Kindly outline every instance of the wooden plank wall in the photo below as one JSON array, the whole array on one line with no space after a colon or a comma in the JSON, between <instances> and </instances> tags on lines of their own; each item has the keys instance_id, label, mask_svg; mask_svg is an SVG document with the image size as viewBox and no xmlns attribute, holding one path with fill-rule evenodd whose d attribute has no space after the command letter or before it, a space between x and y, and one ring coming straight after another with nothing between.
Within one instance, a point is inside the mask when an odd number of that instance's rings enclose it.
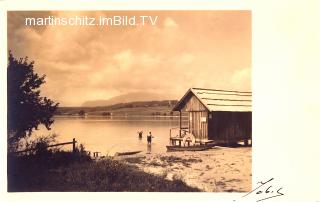
<instances>
[{"instance_id":1,"label":"wooden plank wall","mask_svg":"<svg viewBox=\"0 0 320 202\"><path fill-rule=\"evenodd\" d=\"M215 140L219 142L230 143L245 140L252 139L252 112L212 112L212 117L209 121L209 129L208 133L209 139Z\"/></svg>"},{"instance_id":2,"label":"wooden plank wall","mask_svg":"<svg viewBox=\"0 0 320 202\"><path fill-rule=\"evenodd\" d=\"M207 111L207 110L203 104L193 95L192 96L187 102L184 108L184 110L189 112L192 111Z\"/></svg>"},{"instance_id":3,"label":"wooden plank wall","mask_svg":"<svg viewBox=\"0 0 320 202\"><path fill-rule=\"evenodd\" d=\"M189 112L189 128L191 133L198 139L208 139L208 122L207 116L208 118L208 114L206 111L202 111L200 112ZM206 121L205 122L201 121L201 117L205 117Z\"/></svg>"},{"instance_id":4,"label":"wooden plank wall","mask_svg":"<svg viewBox=\"0 0 320 202\"><path fill-rule=\"evenodd\" d=\"M183 110L189 112L189 131L198 139L208 139L208 112L204 105L194 96L192 96L187 102ZM201 119L203 117L207 120L204 122L202 122Z\"/></svg>"}]
</instances>

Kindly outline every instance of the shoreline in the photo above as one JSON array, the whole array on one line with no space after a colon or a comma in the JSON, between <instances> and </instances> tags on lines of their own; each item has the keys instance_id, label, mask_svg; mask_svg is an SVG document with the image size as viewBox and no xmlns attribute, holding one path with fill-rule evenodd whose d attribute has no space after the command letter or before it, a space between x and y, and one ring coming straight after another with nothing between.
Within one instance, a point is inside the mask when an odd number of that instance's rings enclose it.
<instances>
[{"instance_id":1,"label":"shoreline","mask_svg":"<svg viewBox=\"0 0 320 202\"><path fill-rule=\"evenodd\" d=\"M126 115L114 115L110 116L96 115L90 115L90 114L85 116L75 115L55 115L52 117L57 118L103 118L107 119L118 118L174 118L178 119L180 117L176 115ZM186 119L189 117L187 116L182 116L182 118Z\"/></svg>"},{"instance_id":2,"label":"shoreline","mask_svg":"<svg viewBox=\"0 0 320 202\"><path fill-rule=\"evenodd\" d=\"M146 154L141 153L133 155L119 156L113 157L114 160L118 160L137 167L138 169L147 173L165 177L165 179L172 180L181 180L189 186L200 189L201 191L208 192L247 192L251 190L252 182L252 147L246 147L232 148L224 147L215 147L206 151L200 151L194 152L190 151L154 153Z\"/></svg>"}]
</instances>

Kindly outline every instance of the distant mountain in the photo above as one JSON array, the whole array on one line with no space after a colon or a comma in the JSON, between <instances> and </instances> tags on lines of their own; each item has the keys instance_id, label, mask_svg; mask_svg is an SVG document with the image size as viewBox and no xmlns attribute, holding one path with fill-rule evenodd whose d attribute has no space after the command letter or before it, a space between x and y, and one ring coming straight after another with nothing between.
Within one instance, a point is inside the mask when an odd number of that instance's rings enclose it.
<instances>
[{"instance_id":1,"label":"distant mountain","mask_svg":"<svg viewBox=\"0 0 320 202\"><path fill-rule=\"evenodd\" d=\"M114 97L106 100L95 100L87 101L82 104L83 107L90 107L105 106L112 105L120 103L124 103L140 101L154 101L169 100L173 100L178 99L177 97L171 94L148 93L146 92L136 92L134 93L129 93L117 96Z\"/></svg>"}]
</instances>

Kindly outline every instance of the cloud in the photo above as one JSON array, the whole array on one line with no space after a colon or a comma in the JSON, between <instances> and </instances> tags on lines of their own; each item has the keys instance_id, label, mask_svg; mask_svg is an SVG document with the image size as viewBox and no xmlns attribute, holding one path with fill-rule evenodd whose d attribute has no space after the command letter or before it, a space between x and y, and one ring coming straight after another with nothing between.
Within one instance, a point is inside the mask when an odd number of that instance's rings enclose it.
<instances>
[{"instance_id":1,"label":"cloud","mask_svg":"<svg viewBox=\"0 0 320 202\"><path fill-rule=\"evenodd\" d=\"M81 105L85 100L100 99L107 99L123 93L146 91L175 94L177 100L189 87L200 87L213 88L251 90L251 48L250 17L250 13L243 11L226 12L222 11L187 11L180 13L176 11L153 11L152 15L159 15L157 26L133 27L100 27L76 26L24 27L23 22L24 16L46 16L50 15L66 17L66 16L85 15L97 17L101 15L145 15L144 11L112 11L90 12L74 12L56 11L51 13L43 12L8 12L8 45L16 57L29 56L30 60L35 60L35 69L38 73L47 75L47 81L42 90L43 94L60 102L62 106L71 105ZM211 19L215 19L209 22L210 26L206 24ZM243 69L238 67L248 67Z\"/></svg>"},{"instance_id":2,"label":"cloud","mask_svg":"<svg viewBox=\"0 0 320 202\"><path fill-rule=\"evenodd\" d=\"M251 68L245 68L237 70L236 70L232 76L231 80L234 87L238 89L251 89Z\"/></svg>"},{"instance_id":3,"label":"cloud","mask_svg":"<svg viewBox=\"0 0 320 202\"><path fill-rule=\"evenodd\" d=\"M195 56L191 54L186 53L182 55L181 56L179 59L179 63L182 65L186 65L191 63L195 60Z\"/></svg>"},{"instance_id":4,"label":"cloud","mask_svg":"<svg viewBox=\"0 0 320 202\"><path fill-rule=\"evenodd\" d=\"M164 26L167 28L177 28L178 26L178 25L172 18L168 17L164 20Z\"/></svg>"},{"instance_id":5,"label":"cloud","mask_svg":"<svg viewBox=\"0 0 320 202\"><path fill-rule=\"evenodd\" d=\"M120 69L120 70L125 71L129 70L132 66L133 58L132 52L130 50L126 50L124 51L123 51L115 55L114 58L116 61Z\"/></svg>"}]
</instances>

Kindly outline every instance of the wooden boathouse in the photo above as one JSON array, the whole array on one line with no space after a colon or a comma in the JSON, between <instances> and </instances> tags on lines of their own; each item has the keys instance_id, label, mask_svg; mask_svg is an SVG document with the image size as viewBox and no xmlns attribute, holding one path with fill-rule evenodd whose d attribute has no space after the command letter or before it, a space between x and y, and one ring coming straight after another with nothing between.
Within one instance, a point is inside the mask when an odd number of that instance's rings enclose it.
<instances>
[{"instance_id":1,"label":"wooden boathouse","mask_svg":"<svg viewBox=\"0 0 320 202\"><path fill-rule=\"evenodd\" d=\"M180 115L179 134L173 137L170 129L170 139L172 144L175 145L175 141L178 140L180 145L183 138L187 134L193 138L195 143L206 143L211 142L227 144L233 144L242 141L246 145L251 144L252 134L252 109L251 104L252 92L246 92L209 89L195 88L190 88L181 99L174 107L172 111L179 111ZM182 118L182 114L187 114L187 120L183 121Z\"/></svg>"}]
</instances>

